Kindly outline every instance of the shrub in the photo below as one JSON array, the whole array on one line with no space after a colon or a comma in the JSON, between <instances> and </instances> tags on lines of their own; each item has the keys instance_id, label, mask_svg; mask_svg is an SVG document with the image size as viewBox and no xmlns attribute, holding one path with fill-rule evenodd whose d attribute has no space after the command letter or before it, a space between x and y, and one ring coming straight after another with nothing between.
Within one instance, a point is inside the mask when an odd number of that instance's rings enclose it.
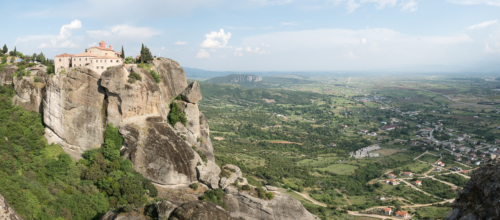
<instances>
[{"instance_id":1,"label":"shrub","mask_svg":"<svg viewBox=\"0 0 500 220\"><path fill-rule=\"evenodd\" d=\"M270 193L266 193L265 195L268 200L272 200L274 195L272 194L274 193L268 192Z\"/></svg>"},{"instance_id":2,"label":"shrub","mask_svg":"<svg viewBox=\"0 0 500 220\"><path fill-rule=\"evenodd\" d=\"M175 126L175 125L177 122L181 122L184 126L185 124L186 126L187 120L186 116L184 112L182 112L180 107L176 102L172 102L170 105L170 111L167 118L170 125Z\"/></svg>"},{"instance_id":3,"label":"shrub","mask_svg":"<svg viewBox=\"0 0 500 220\"><path fill-rule=\"evenodd\" d=\"M243 190L247 191L252 189L251 188L249 185L243 185L242 187L242 191Z\"/></svg>"},{"instance_id":4,"label":"shrub","mask_svg":"<svg viewBox=\"0 0 500 220\"><path fill-rule=\"evenodd\" d=\"M158 74L153 70L151 70L150 73L154 79L156 83L159 83L161 80L161 78L159 74Z\"/></svg>"},{"instance_id":5,"label":"shrub","mask_svg":"<svg viewBox=\"0 0 500 220\"><path fill-rule=\"evenodd\" d=\"M262 187L258 187L257 189L256 187L257 194L258 192L258 197L262 199L265 199L266 197L266 192Z\"/></svg>"},{"instance_id":6,"label":"shrub","mask_svg":"<svg viewBox=\"0 0 500 220\"><path fill-rule=\"evenodd\" d=\"M129 78L128 82L130 83L134 83L138 80L141 81L142 79L142 78L139 74L132 72L131 72L128 77Z\"/></svg>"},{"instance_id":7,"label":"shrub","mask_svg":"<svg viewBox=\"0 0 500 220\"><path fill-rule=\"evenodd\" d=\"M227 209L227 204L223 201L225 194L222 190L222 189L219 188L215 190L209 190L205 192L206 193L199 198L204 201L209 201L221 206L225 209Z\"/></svg>"},{"instance_id":8,"label":"shrub","mask_svg":"<svg viewBox=\"0 0 500 220\"><path fill-rule=\"evenodd\" d=\"M194 184L189 185L190 188L196 191L198 188L198 184L196 183L192 183Z\"/></svg>"},{"instance_id":9,"label":"shrub","mask_svg":"<svg viewBox=\"0 0 500 220\"><path fill-rule=\"evenodd\" d=\"M39 82L39 77L34 77L34 82Z\"/></svg>"}]
</instances>

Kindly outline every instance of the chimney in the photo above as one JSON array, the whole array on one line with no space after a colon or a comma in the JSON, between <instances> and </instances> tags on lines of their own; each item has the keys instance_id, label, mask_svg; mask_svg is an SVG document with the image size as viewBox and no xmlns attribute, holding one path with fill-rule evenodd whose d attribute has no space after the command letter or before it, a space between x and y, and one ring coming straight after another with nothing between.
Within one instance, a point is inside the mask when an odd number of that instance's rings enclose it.
<instances>
[{"instance_id":1,"label":"chimney","mask_svg":"<svg viewBox=\"0 0 500 220\"><path fill-rule=\"evenodd\" d=\"M109 49L113 50L113 46L111 45L110 44Z\"/></svg>"}]
</instances>

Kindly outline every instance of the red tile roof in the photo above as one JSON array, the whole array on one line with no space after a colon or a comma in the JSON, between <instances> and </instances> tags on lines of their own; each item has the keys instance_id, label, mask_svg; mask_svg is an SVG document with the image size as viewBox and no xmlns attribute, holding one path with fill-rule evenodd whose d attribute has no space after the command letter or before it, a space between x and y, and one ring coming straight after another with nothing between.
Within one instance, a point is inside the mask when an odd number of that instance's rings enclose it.
<instances>
[{"instance_id":1,"label":"red tile roof","mask_svg":"<svg viewBox=\"0 0 500 220\"><path fill-rule=\"evenodd\" d=\"M395 214L399 216L404 216L408 214L408 212L402 211L396 211Z\"/></svg>"},{"instance_id":2,"label":"red tile roof","mask_svg":"<svg viewBox=\"0 0 500 220\"><path fill-rule=\"evenodd\" d=\"M64 53L60 55L56 55L56 57L71 57L75 56L70 54Z\"/></svg>"},{"instance_id":3,"label":"red tile roof","mask_svg":"<svg viewBox=\"0 0 500 220\"><path fill-rule=\"evenodd\" d=\"M122 59L119 57L105 56L98 56L91 58L92 59Z\"/></svg>"},{"instance_id":4,"label":"red tile roof","mask_svg":"<svg viewBox=\"0 0 500 220\"><path fill-rule=\"evenodd\" d=\"M389 212L393 209L390 208L382 208L383 211Z\"/></svg>"},{"instance_id":5,"label":"red tile roof","mask_svg":"<svg viewBox=\"0 0 500 220\"><path fill-rule=\"evenodd\" d=\"M92 47L88 49L97 48L98 49L111 51L116 52L113 50L108 48L98 47Z\"/></svg>"}]
</instances>

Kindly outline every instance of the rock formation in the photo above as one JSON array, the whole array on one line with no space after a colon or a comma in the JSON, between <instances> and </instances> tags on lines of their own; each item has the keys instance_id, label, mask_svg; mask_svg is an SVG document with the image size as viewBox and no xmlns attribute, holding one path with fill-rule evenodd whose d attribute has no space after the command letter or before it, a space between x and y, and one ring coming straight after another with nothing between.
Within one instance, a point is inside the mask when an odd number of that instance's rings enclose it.
<instances>
[{"instance_id":1,"label":"rock formation","mask_svg":"<svg viewBox=\"0 0 500 220\"><path fill-rule=\"evenodd\" d=\"M16 77L16 81L14 84L14 88L17 94L13 98L13 104L21 106L28 111L43 112L42 104L42 100L43 96L42 91L45 86L43 83L35 83L32 77L23 77L23 79L17 79Z\"/></svg>"},{"instance_id":2,"label":"rock formation","mask_svg":"<svg viewBox=\"0 0 500 220\"><path fill-rule=\"evenodd\" d=\"M297 219L306 220L318 220L318 218L307 211L299 201L287 194L279 192L273 192L274 196L272 200L263 200L251 195L247 192L243 191L243 192L234 193L226 195L224 202L228 205L228 209L234 219L235 218L252 220L256 219L263 220L293 220Z\"/></svg>"},{"instance_id":3,"label":"rock formation","mask_svg":"<svg viewBox=\"0 0 500 220\"><path fill-rule=\"evenodd\" d=\"M219 186L219 179L220 181L219 175L221 171L221 169L214 162L210 161L208 161L206 166L204 165L200 165L196 167L198 176L198 180L203 183L209 187L213 189L217 189Z\"/></svg>"},{"instance_id":4,"label":"rock formation","mask_svg":"<svg viewBox=\"0 0 500 220\"><path fill-rule=\"evenodd\" d=\"M66 74L57 74L47 79L43 101L43 119L46 126L46 132L45 136L48 142L60 144L66 152L75 158L80 158L82 153L87 150L101 146L104 139L105 121L103 111L104 90L100 87L98 83L100 76L95 72L87 68L81 67L77 67L66 72Z\"/></svg>"},{"instance_id":5,"label":"rock formation","mask_svg":"<svg viewBox=\"0 0 500 220\"><path fill-rule=\"evenodd\" d=\"M169 103L184 90L187 86L187 81L185 72L178 62L170 59L160 58L153 60L152 64L154 65L153 69L160 75L161 79L159 85L161 92L161 103L163 112L164 120L168 114L169 110Z\"/></svg>"},{"instance_id":6,"label":"rock formation","mask_svg":"<svg viewBox=\"0 0 500 220\"><path fill-rule=\"evenodd\" d=\"M0 84L1 86L10 85L13 83L13 76L16 71L17 71L18 67L14 65L8 65L1 71L0 76Z\"/></svg>"},{"instance_id":7,"label":"rock formation","mask_svg":"<svg viewBox=\"0 0 500 220\"><path fill-rule=\"evenodd\" d=\"M248 183L247 182L246 178L243 178L242 173L239 167L236 166L231 164L227 164L222 168L227 170L227 172L231 172L231 173L229 177L223 177L220 179L219 186L222 189L224 189L231 184L235 183L238 180L240 185L245 185Z\"/></svg>"},{"instance_id":8,"label":"rock formation","mask_svg":"<svg viewBox=\"0 0 500 220\"><path fill-rule=\"evenodd\" d=\"M232 219L229 213L221 207L214 204L214 203L203 201L192 201L194 202L185 203L179 207L172 213L171 220L206 220L210 219L225 220L230 220Z\"/></svg>"},{"instance_id":9,"label":"rock formation","mask_svg":"<svg viewBox=\"0 0 500 220\"><path fill-rule=\"evenodd\" d=\"M481 219L488 220L500 219L500 158L498 158L489 161L475 171L474 172L466 186L461 191L453 204L454 210L448 213L445 220L477 220Z\"/></svg>"},{"instance_id":10,"label":"rock formation","mask_svg":"<svg viewBox=\"0 0 500 220\"><path fill-rule=\"evenodd\" d=\"M168 201L159 201L156 206L159 220L168 220L171 214L178 206Z\"/></svg>"},{"instance_id":11,"label":"rock formation","mask_svg":"<svg viewBox=\"0 0 500 220\"><path fill-rule=\"evenodd\" d=\"M22 220L22 219L8 203L2 195L0 195L0 219L5 220Z\"/></svg>"}]
</instances>

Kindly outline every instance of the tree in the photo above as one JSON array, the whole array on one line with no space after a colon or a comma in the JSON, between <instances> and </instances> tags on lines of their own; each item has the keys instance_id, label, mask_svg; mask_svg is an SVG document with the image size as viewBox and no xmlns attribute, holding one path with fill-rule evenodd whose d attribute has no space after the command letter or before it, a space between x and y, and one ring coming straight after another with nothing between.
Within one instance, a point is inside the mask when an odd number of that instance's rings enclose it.
<instances>
[{"instance_id":1,"label":"tree","mask_svg":"<svg viewBox=\"0 0 500 220\"><path fill-rule=\"evenodd\" d=\"M2 51L4 54L7 54L8 50L7 46L4 44Z\"/></svg>"},{"instance_id":2,"label":"tree","mask_svg":"<svg viewBox=\"0 0 500 220\"><path fill-rule=\"evenodd\" d=\"M122 45L121 58L123 58L124 60L125 56L124 49Z\"/></svg>"},{"instance_id":3,"label":"tree","mask_svg":"<svg viewBox=\"0 0 500 220\"><path fill-rule=\"evenodd\" d=\"M143 43L141 49L140 53L141 57L140 56L141 62L142 63L144 63L144 45Z\"/></svg>"},{"instance_id":4,"label":"tree","mask_svg":"<svg viewBox=\"0 0 500 220\"><path fill-rule=\"evenodd\" d=\"M14 56L17 56L17 50L15 46L14 51Z\"/></svg>"}]
</instances>

